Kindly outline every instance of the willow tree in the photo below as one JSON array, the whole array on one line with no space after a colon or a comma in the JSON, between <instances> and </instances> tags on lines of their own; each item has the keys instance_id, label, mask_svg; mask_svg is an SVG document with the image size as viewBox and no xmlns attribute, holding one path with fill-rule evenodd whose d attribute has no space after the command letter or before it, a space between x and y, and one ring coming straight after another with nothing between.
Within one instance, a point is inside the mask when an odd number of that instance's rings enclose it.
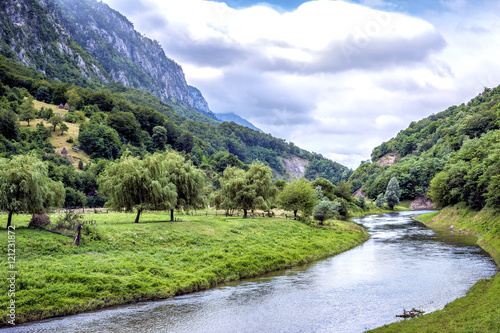
<instances>
[{"instance_id":1,"label":"willow tree","mask_svg":"<svg viewBox=\"0 0 500 333\"><path fill-rule=\"evenodd\" d=\"M242 209L244 213L243 217L247 218L248 210L252 210L258 208L266 210L269 206L269 201L276 193L276 188L272 181L272 173L271 169L260 162L254 162L247 171L234 167L229 167L225 169L223 175L220 180L221 184L221 188L216 198L216 202L218 206L237 208Z\"/></svg>"},{"instance_id":2,"label":"willow tree","mask_svg":"<svg viewBox=\"0 0 500 333\"><path fill-rule=\"evenodd\" d=\"M317 193L313 188L311 183L304 178L300 178L287 185L284 189L280 194L278 198L279 204L283 209L293 211L294 213L294 217L297 217L297 212L300 211L305 215L310 215L315 207L317 200Z\"/></svg>"},{"instance_id":3,"label":"willow tree","mask_svg":"<svg viewBox=\"0 0 500 333\"><path fill-rule=\"evenodd\" d=\"M105 195L108 200L107 204L112 208L117 210L124 209L128 211L138 210L135 223L139 222L140 215L143 210L169 210L176 206L177 196L175 185L170 180L163 154L147 155L142 159L125 154L118 160L108 165L98 178L99 191Z\"/></svg>"},{"instance_id":4,"label":"willow tree","mask_svg":"<svg viewBox=\"0 0 500 333\"><path fill-rule=\"evenodd\" d=\"M188 210L193 209L200 209L205 207L205 186L205 176L203 172L195 167L190 160L186 160L182 155L173 151L171 151L161 154L169 177L170 182L174 184L177 195L176 203L170 208L171 214L171 221L174 221L174 208L179 210L182 209Z\"/></svg>"},{"instance_id":5,"label":"willow tree","mask_svg":"<svg viewBox=\"0 0 500 333\"><path fill-rule=\"evenodd\" d=\"M56 182L49 178L48 173L48 164L42 161L31 153L30 155L20 155L14 156L11 160L5 159L0 159L0 210L4 210L8 212L7 228L11 225L12 215L22 212L34 214L41 214L48 208L54 206L62 206L65 200L65 193L63 184L60 182Z\"/></svg>"}]
</instances>

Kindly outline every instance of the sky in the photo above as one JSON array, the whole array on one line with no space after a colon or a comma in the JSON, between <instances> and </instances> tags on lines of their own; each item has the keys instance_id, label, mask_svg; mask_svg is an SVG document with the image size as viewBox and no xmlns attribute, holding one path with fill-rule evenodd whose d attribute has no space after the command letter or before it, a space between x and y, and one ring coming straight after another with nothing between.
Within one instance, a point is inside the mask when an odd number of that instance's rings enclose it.
<instances>
[{"instance_id":1,"label":"sky","mask_svg":"<svg viewBox=\"0 0 500 333\"><path fill-rule=\"evenodd\" d=\"M500 85L500 1L494 0L374 0L340 1L325 0L309 1L286 1L270 0L266 2L246 0L209 1L199 0L103 0L110 6L128 17L138 31L160 42L167 55L183 67L188 83L200 89L213 112L220 113L232 112L250 121L265 132L295 143L299 147L315 152L352 168L369 159L372 149L395 136L412 122L444 110L450 106L465 103L488 87Z\"/></svg>"}]
</instances>

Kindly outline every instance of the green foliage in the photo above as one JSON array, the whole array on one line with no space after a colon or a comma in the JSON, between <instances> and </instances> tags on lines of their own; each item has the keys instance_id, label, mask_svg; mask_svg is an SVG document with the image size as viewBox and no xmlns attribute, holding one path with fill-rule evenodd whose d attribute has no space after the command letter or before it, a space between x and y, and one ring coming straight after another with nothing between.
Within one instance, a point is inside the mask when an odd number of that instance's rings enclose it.
<instances>
[{"instance_id":1,"label":"green foliage","mask_svg":"<svg viewBox=\"0 0 500 333\"><path fill-rule=\"evenodd\" d=\"M153 128L153 132L152 139L157 149L163 150L167 144L168 140L167 130L162 126L156 126Z\"/></svg>"},{"instance_id":2,"label":"green foliage","mask_svg":"<svg viewBox=\"0 0 500 333\"><path fill-rule=\"evenodd\" d=\"M34 119L36 118L36 114L32 98L29 98L24 100L20 106L18 107L17 111L19 115L20 120L25 121L27 121L29 127L29 122Z\"/></svg>"},{"instance_id":3,"label":"green foliage","mask_svg":"<svg viewBox=\"0 0 500 333\"><path fill-rule=\"evenodd\" d=\"M336 189L334 185L328 180L324 178L320 177L316 179L311 183L311 184L313 188L317 188L319 186L324 195L331 201L335 200L336 197L335 192Z\"/></svg>"},{"instance_id":4,"label":"green foliage","mask_svg":"<svg viewBox=\"0 0 500 333\"><path fill-rule=\"evenodd\" d=\"M48 176L48 166L34 155L18 155L9 160L5 159L0 159L0 179L2 179L0 186L0 209L9 212L7 227L11 224L12 215L22 212L37 213L43 213L45 209L55 206L60 206L64 200L64 189L62 183L52 181Z\"/></svg>"},{"instance_id":5,"label":"green foliage","mask_svg":"<svg viewBox=\"0 0 500 333\"><path fill-rule=\"evenodd\" d=\"M413 123L394 138L373 149L372 160L376 161L388 154L394 154L400 157L396 165L382 167L375 163L363 162L350 178L352 192L362 187L369 197L374 198L386 188L390 179L394 176L398 179L401 191L401 199L410 199L427 194L441 206L452 205L463 201L476 210L486 206L495 207L494 200L487 200L496 196L495 174L498 167L492 158L486 157L495 155L498 148L498 133L500 126L500 86L492 89L486 89L468 103L457 106L453 106L442 112Z\"/></svg>"},{"instance_id":6,"label":"green foliage","mask_svg":"<svg viewBox=\"0 0 500 333\"><path fill-rule=\"evenodd\" d=\"M338 163L324 158L320 155L313 155L313 160L306 166L305 173L305 178L311 181L319 177L324 178L334 184L344 181L348 180L353 171Z\"/></svg>"},{"instance_id":7,"label":"green foliage","mask_svg":"<svg viewBox=\"0 0 500 333\"><path fill-rule=\"evenodd\" d=\"M78 139L80 143L80 147L93 158L104 158L113 159L117 158L121 142L117 131L108 126L92 122L84 125L80 130Z\"/></svg>"},{"instance_id":8,"label":"green foliage","mask_svg":"<svg viewBox=\"0 0 500 333\"><path fill-rule=\"evenodd\" d=\"M183 156L173 151L170 151L157 156L164 161L164 167L169 180L175 187L176 197L175 204L170 208L171 212L171 218L173 221L173 212L174 208L188 210L195 209L200 209L205 207L204 197L205 197L204 189L205 181L205 176L203 172L193 166L192 161L186 161Z\"/></svg>"},{"instance_id":9,"label":"green foliage","mask_svg":"<svg viewBox=\"0 0 500 333\"><path fill-rule=\"evenodd\" d=\"M175 207L177 196L175 185L170 180L169 170L166 164L167 162L162 154L156 154L152 155L148 155L142 160L137 157L133 157L124 155L118 160L108 165L98 179L99 191L105 195L108 199L107 205L116 210L120 210L124 208L127 211L137 210L138 214L135 223L139 222L140 213L144 210L169 210Z\"/></svg>"},{"instance_id":10,"label":"green foliage","mask_svg":"<svg viewBox=\"0 0 500 333\"><path fill-rule=\"evenodd\" d=\"M54 113L52 108L41 107L41 108L38 115L40 119L41 118L47 120L54 116Z\"/></svg>"},{"instance_id":11,"label":"green foliage","mask_svg":"<svg viewBox=\"0 0 500 333\"><path fill-rule=\"evenodd\" d=\"M272 182L272 171L262 163L254 162L247 171L234 167L229 167L225 169L222 178L220 179L221 189L216 193L215 200L216 207L228 210L242 209L246 219L248 210L260 209L267 210L269 206L269 200L273 198L276 190Z\"/></svg>"},{"instance_id":12,"label":"green foliage","mask_svg":"<svg viewBox=\"0 0 500 333\"><path fill-rule=\"evenodd\" d=\"M140 129L141 127L139 123L136 119L133 113L129 112L119 112L108 115L107 120L107 125L117 131L121 138L125 140L125 142L140 143Z\"/></svg>"},{"instance_id":13,"label":"green foliage","mask_svg":"<svg viewBox=\"0 0 500 333\"><path fill-rule=\"evenodd\" d=\"M19 127L18 119L16 115L12 110L5 108L0 105L0 134L4 137L9 140L16 140L18 137L20 132Z\"/></svg>"},{"instance_id":14,"label":"green foliage","mask_svg":"<svg viewBox=\"0 0 500 333\"><path fill-rule=\"evenodd\" d=\"M53 130L55 133L57 126L62 124L63 123L63 119L59 116L55 115L48 120L53 126Z\"/></svg>"},{"instance_id":15,"label":"green foliage","mask_svg":"<svg viewBox=\"0 0 500 333\"><path fill-rule=\"evenodd\" d=\"M399 200L401 196L401 192L399 186L398 179L397 181L396 177L392 177L389 182L384 196L387 203L390 208L390 209L394 209L395 206L399 204Z\"/></svg>"},{"instance_id":16,"label":"green foliage","mask_svg":"<svg viewBox=\"0 0 500 333\"><path fill-rule=\"evenodd\" d=\"M311 214L317 202L317 193L313 188L310 182L303 178L300 178L287 185L279 195L278 200L280 207L286 210L293 211L295 218L299 210L305 217Z\"/></svg>"},{"instance_id":17,"label":"green foliage","mask_svg":"<svg viewBox=\"0 0 500 333\"><path fill-rule=\"evenodd\" d=\"M364 195L362 194L361 194L358 199L359 205L360 208L362 209L366 208L366 199Z\"/></svg>"},{"instance_id":18,"label":"green foliage","mask_svg":"<svg viewBox=\"0 0 500 333\"><path fill-rule=\"evenodd\" d=\"M386 199L383 193L380 193L377 197L375 203L375 204L378 208L383 209L384 205L386 201Z\"/></svg>"},{"instance_id":19,"label":"green foliage","mask_svg":"<svg viewBox=\"0 0 500 333\"><path fill-rule=\"evenodd\" d=\"M320 221L320 224L323 224L323 222L339 214L339 210L341 206L341 203L337 201L336 202L332 202L328 200L321 200L314 208L313 212L312 214L315 220Z\"/></svg>"}]
</instances>

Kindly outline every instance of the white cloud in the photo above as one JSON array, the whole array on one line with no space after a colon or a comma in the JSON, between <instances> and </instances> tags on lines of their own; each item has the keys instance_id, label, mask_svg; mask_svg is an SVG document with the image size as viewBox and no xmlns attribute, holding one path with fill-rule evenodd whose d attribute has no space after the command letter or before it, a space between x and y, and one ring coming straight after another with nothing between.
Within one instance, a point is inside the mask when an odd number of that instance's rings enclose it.
<instances>
[{"instance_id":1,"label":"white cloud","mask_svg":"<svg viewBox=\"0 0 500 333\"><path fill-rule=\"evenodd\" d=\"M135 24L136 29L159 41L164 46L166 54L182 65L189 83L199 88L214 112L234 112L249 120L265 131L294 142L304 148L321 153L351 167L368 158L373 148L396 134L411 122L440 111L451 105L465 102L486 87L500 84L499 48L500 34L498 28L500 5L492 0L485 9L469 5L465 0L441 1L453 11L435 12L419 18L397 13L372 9L367 6L389 10L397 7L390 1L368 0L362 5L339 1L322 0L307 2L292 12L281 11L262 5L244 9L233 9L222 3L198 0L138 0L132 4L116 0L106 0L110 5L122 12Z\"/></svg>"}]
</instances>

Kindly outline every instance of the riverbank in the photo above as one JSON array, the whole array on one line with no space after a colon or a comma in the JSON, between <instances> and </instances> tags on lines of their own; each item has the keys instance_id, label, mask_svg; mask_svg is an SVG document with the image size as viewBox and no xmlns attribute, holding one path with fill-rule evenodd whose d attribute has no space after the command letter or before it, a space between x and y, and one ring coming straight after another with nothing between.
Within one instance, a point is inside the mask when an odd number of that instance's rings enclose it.
<instances>
[{"instance_id":1,"label":"riverbank","mask_svg":"<svg viewBox=\"0 0 500 333\"><path fill-rule=\"evenodd\" d=\"M437 311L412 320L408 320L384 326L369 332L449 332L500 332L500 310L498 306L500 299L500 274L496 274L493 278L479 281L468 291L467 295L446 305L443 310ZM478 237L478 244L491 254L498 266L500 262L500 214L490 210L484 210L480 212L474 212L464 206L448 207L438 212L423 215L415 219L432 228L445 228L456 233L463 232L471 233Z\"/></svg>"},{"instance_id":2,"label":"riverbank","mask_svg":"<svg viewBox=\"0 0 500 333\"><path fill-rule=\"evenodd\" d=\"M8 309L11 299L15 300L15 324L58 316L62 316L134 302L161 299L181 294L207 289L223 282L258 276L268 272L304 264L346 251L366 241L370 236L353 223L337 221L329 228L317 228L298 221L279 218L259 218L247 219L219 216L181 216L182 222L159 222L169 220L169 214L151 213L141 214L142 223L132 223L136 215L127 213L85 214L85 220L96 220L98 231L92 240L85 236L80 247L75 246L70 238L40 230L26 228L30 218L27 214L13 217L15 253L16 289L14 297L3 291L0 296L0 326L9 325ZM1 229L0 236L2 263L7 264L8 240L7 230ZM0 290L9 290L10 282L6 277L0 280ZM0 224L5 226L7 215L0 215Z\"/></svg>"}]
</instances>

